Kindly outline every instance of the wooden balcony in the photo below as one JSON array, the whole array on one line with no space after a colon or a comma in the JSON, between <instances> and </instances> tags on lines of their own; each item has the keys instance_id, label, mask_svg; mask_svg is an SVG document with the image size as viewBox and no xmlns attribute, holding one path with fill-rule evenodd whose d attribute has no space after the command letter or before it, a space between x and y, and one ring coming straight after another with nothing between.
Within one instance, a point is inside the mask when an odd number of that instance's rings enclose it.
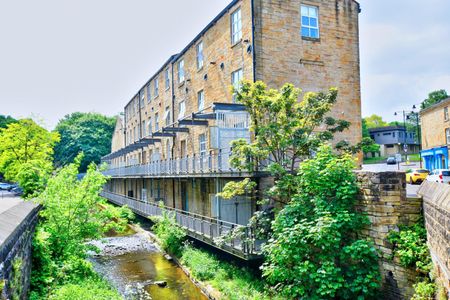
<instances>
[{"instance_id":1,"label":"wooden balcony","mask_svg":"<svg viewBox=\"0 0 450 300\"><path fill-rule=\"evenodd\" d=\"M187 235L221 250L246 260L256 259L260 258L261 242L256 240L252 228L248 226L244 226L180 210L164 206L159 205L153 202L149 202L113 193L104 190L100 195L115 204L121 206L126 205L137 214L144 217L153 216L161 216L165 211L175 218L177 223L186 230ZM223 244L219 244L214 240L224 235L237 227L241 227L244 233L243 238L234 237Z\"/></svg>"}]
</instances>

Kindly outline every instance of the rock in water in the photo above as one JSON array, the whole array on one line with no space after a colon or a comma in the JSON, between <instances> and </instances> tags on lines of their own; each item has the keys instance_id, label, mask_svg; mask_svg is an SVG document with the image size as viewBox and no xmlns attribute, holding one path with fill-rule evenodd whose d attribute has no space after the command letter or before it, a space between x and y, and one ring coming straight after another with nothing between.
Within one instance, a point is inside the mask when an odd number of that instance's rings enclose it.
<instances>
[{"instance_id":1,"label":"rock in water","mask_svg":"<svg viewBox=\"0 0 450 300\"><path fill-rule=\"evenodd\" d=\"M155 281L154 284L160 287L165 287L167 286L167 282L165 281Z\"/></svg>"}]
</instances>

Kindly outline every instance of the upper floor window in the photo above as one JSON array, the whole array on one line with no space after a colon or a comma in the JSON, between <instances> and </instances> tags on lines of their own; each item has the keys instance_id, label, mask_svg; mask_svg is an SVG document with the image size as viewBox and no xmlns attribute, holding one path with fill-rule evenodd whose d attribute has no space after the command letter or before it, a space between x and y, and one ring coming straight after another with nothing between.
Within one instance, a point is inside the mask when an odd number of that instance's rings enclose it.
<instances>
[{"instance_id":1,"label":"upper floor window","mask_svg":"<svg viewBox=\"0 0 450 300\"><path fill-rule=\"evenodd\" d=\"M178 82L180 83L184 82L185 78L184 65L184 60L180 60L178 63Z\"/></svg>"},{"instance_id":2,"label":"upper floor window","mask_svg":"<svg viewBox=\"0 0 450 300\"><path fill-rule=\"evenodd\" d=\"M448 128L445 130L446 136L446 143L449 144L450 144L450 128Z\"/></svg>"},{"instance_id":3,"label":"upper floor window","mask_svg":"<svg viewBox=\"0 0 450 300\"><path fill-rule=\"evenodd\" d=\"M319 39L319 26L318 11L318 7L305 5L301 5L301 33L302 37L313 38Z\"/></svg>"},{"instance_id":4,"label":"upper floor window","mask_svg":"<svg viewBox=\"0 0 450 300\"><path fill-rule=\"evenodd\" d=\"M200 156L205 156L206 154L206 135L204 134L200 134L199 137L199 144Z\"/></svg>"},{"instance_id":5,"label":"upper floor window","mask_svg":"<svg viewBox=\"0 0 450 300\"><path fill-rule=\"evenodd\" d=\"M144 107L145 99L145 92L144 90L145 89L141 90L140 95L140 107L142 108Z\"/></svg>"},{"instance_id":6,"label":"upper floor window","mask_svg":"<svg viewBox=\"0 0 450 300\"><path fill-rule=\"evenodd\" d=\"M202 90L198 92L198 110L200 111L204 109L205 102L204 95L204 91Z\"/></svg>"},{"instance_id":7,"label":"upper floor window","mask_svg":"<svg viewBox=\"0 0 450 300\"><path fill-rule=\"evenodd\" d=\"M235 90L238 90L241 86L241 81L243 78L243 71L244 70L240 69L232 73L232 85ZM236 102L236 93L233 93L233 102Z\"/></svg>"},{"instance_id":8,"label":"upper floor window","mask_svg":"<svg viewBox=\"0 0 450 300\"><path fill-rule=\"evenodd\" d=\"M445 107L444 110L444 120L447 121L449 120L449 114L448 107Z\"/></svg>"},{"instance_id":9,"label":"upper floor window","mask_svg":"<svg viewBox=\"0 0 450 300\"><path fill-rule=\"evenodd\" d=\"M242 23L241 14L241 10L240 8L231 14L231 40L233 45L239 42L242 38Z\"/></svg>"},{"instance_id":10,"label":"upper floor window","mask_svg":"<svg viewBox=\"0 0 450 300\"><path fill-rule=\"evenodd\" d=\"M179 111L178 118L179 120L183 118L185 114L186 110L186 107L184 99L183 101L179 102Z\"/></svg>"},{"instance_id":11,"label":"upper floor window","mask_svg":"<svg viewBox=\"0 0 450 300\"><path fill-rule=\"evenodd\" d=\"M197 44L197 68L200 69L203 67L204 63L203 46L203 42L199 42L201 43Z\"/></svg>"},{"instance_id":12,"label":"upper floor window","mask_svg":"<svg viewBox=\"0 0 450 300\"><path fill-rule=\"evenodd\" d=\"M170 88L170 72L168 67L165 71L165 88L168 89Z\"/></svg>"},{"instance_id":13,"label":"upper floor window","mask_svg":"<svg viewBox=\"0 0 450 300\"><path fill-rule=\"evenodd\" d=\"M152 119L150 118L149 117L147 125L148 129L148 133L149 135L152 134L152 128L153 130L152 125Z\"/></svg>"},{"instance_id":14,"label":"upper floor window","mask_svg":"<svg viewBox=\"0 0 450 300\"><path fill-rule=\"evenodd\" d=\"M171 124L170 109L169 105L167 108L166 106L164 118L165 122L165 125L168 126Z\"/></svg>"},{"instance_id":15,"label":"upper floor window","mask_svg":"<svg viewBox=\"0 0 450 300\"><path fill-rule=\"evenodd\" d=\"M155 132L159 131L159 113L155 113Z\"/></svg>"},{"instance_id":16,"label":"upper floor window","mask_svg":"<svg viewBox=\"0 0 450 300\"><path fill-rule=\"evenodd\" d=\"M146 88L147 90L147 101L150 102L152 98L151 91L151 84L149 83Z\"/></svg>"},{"instance_id":17,"label":"upper floor window","mask_svg":"<svg viewBox=\"0 0 450 300\"><path fill-rule=\"evenodd\" d=\"M142 132L142 137L145 137L146 135L146 130L145 121L142 121L142 126L141 124Z\"/></svg>"},{"instance_id":18,"label":"upper floor window","mask_svg":"<svg viewBox=\"0 0 450 300\"><path fill-rule=\"evenodd\" d=\"M155 93L154 97L157 97L159 94L159 80L157 77L154 81L154 95Z\"/></svg>"}]
</instances>

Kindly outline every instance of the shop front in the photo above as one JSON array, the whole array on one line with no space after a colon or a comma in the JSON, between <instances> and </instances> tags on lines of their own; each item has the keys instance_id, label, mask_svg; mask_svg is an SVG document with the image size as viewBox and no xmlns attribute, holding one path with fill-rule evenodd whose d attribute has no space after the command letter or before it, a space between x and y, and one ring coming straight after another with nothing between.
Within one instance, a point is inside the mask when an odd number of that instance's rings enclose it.
<instances>
[{"instance_id":1,"label":"shop front","mask_svg":"<svg viewBox=\"0 0 450 300\"><path fill-rule=\"evenodd\" d=\"M449 157L447 145L443 147L441 147L424 150L421 153L422 157L424 161L424 167L429 170L431 171L435 169L447 169L448 167Z\"/></svg>"}]
</instances>

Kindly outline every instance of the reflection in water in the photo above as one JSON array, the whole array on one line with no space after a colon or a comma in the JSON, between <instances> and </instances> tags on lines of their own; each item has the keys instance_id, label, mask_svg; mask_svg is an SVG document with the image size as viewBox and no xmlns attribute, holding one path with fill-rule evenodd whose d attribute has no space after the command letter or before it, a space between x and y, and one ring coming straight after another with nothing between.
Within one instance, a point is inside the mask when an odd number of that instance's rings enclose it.
<instances>
[{"instance_id":1,"label":"reflection in water","mask_svg":"<svg viewBox=\"0 0 450 300\"><path fill-rule=\"evenodd\" d=\"M166 260L162 254L155 249L150 251L149 249L115 256L99 256L91 259L96 270L112 283L126 299L134 298L129 295L142 295L144 289L151 297L151 299L190 300L206 300L207 298L190 280L182 270L173 263ZM127 237L108 239L112 244L118 243L119 238L125 247L130 238L137 238L138 234L131 237ZM151 283L155 281L167 281L167 287L160 287Z\"/></svg>"}]
</instances>

